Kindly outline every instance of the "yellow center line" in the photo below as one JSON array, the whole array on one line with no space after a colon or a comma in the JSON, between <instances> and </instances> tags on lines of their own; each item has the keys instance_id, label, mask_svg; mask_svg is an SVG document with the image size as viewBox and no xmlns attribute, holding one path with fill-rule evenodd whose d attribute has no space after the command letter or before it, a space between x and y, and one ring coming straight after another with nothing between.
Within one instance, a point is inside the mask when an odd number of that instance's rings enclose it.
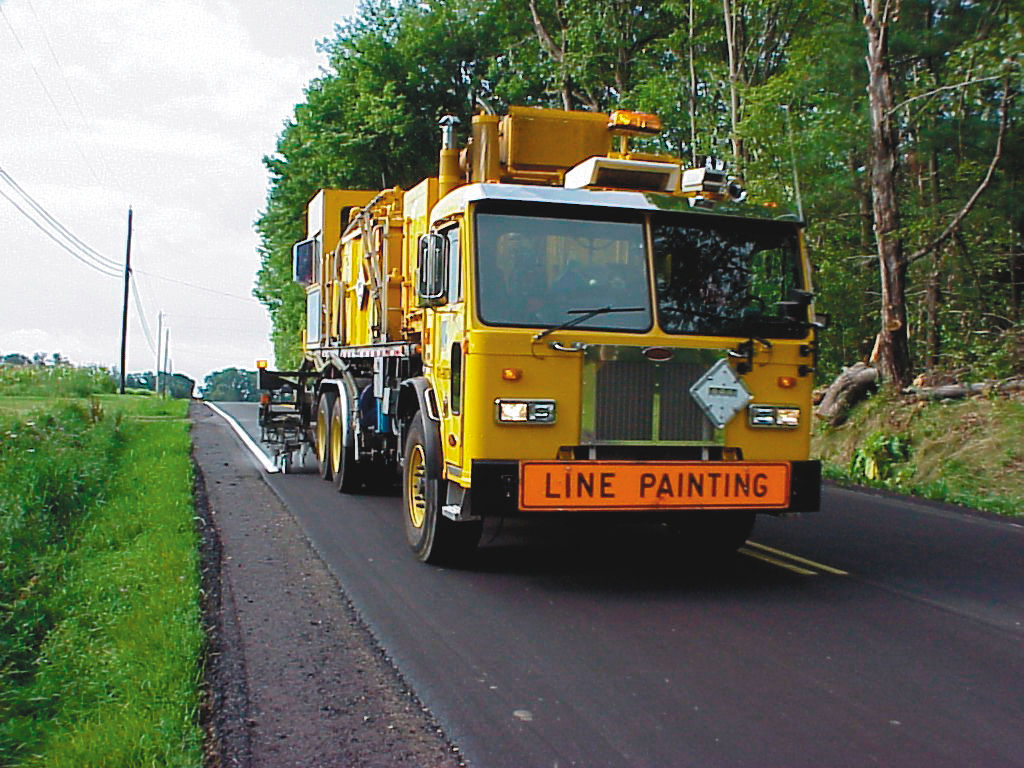
<instances>
[{"instance_id":1,"label":"yellow center line","mask_svg":"<svg viewBox=\"0 0 1024 768\"><path fill-rule=\"evenodd\" d=\"M829 566L761 544L751 540L747 540L746 545L771 554L786 558L792 561L836 575L844 576L849 575L848 572Z\"/></svg>"},{"instance_id":2,"label":"yellow center line","mask_svg":"<svg viewBox=\"0 0 1024 768\"><path fill-rule=\"evenodd\" d=\"M791 564L770 556L741 547L738 552L747 556L791 571L805 576L818 575L815 571L807 569Z\"/></svg>"}]
</instances>

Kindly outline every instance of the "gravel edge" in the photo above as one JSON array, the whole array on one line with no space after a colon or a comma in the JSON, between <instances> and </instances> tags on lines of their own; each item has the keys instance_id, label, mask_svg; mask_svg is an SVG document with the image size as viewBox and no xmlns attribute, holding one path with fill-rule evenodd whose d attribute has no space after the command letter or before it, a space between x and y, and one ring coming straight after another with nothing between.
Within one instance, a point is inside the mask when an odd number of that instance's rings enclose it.
<instances>
[{"instance_id":1,"label":"gravel edge","mask_svg":"<svg viewBox=\"0 0 1024 768\"><path fill-rule=\"evenodd\" d=\"M402 676L291 515L254 467L230 461L240 448L237 439L209 409L195 406L191 410L195 483L195 523L200 543L203 620L208 640L205 660L201 720L205 733L205 768L257 768L261 766L352 766L356 768L407 766L465 767L460 754Z\"/></svg>"}]
</instances>

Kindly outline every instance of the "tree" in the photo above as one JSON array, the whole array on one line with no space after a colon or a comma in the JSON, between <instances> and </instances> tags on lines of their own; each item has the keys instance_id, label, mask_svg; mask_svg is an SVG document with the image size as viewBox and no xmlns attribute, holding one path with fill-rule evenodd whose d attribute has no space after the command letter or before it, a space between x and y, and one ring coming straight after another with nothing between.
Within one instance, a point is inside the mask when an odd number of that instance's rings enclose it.
<instances>
[{"instance_id":1,"label":"tree","mask_svg":"<svg viewBox=\"0 0 1024 768\"><path fill-rule=\"evenodd\" d=\"M903 251L903 240L900 233L900 213L896 185L899 145L896 129L893 123L894 99L889 57L889 28L898 15L899 3L891 0L864 0L865 13L864 24L867 34L867 55L869 107L872 126L870 152L872 210L882 292L881 321L877 344L878 363L883 379L891 385L900 388L909 383L911 373L907 331L906 300L907 263Z\"/></svg>"},{"instance_id":2,"label":"tree","mask_svg":"<svg viewBox=\"0 0 1024 768\"><path fill-rule=\"evenodd\" d=\"M156 378L152 371L143 372L127 373L125 379L127 389L128 388L154 391Z\"/></svg>"},{"instance_id":3,"label":"tree","mask_svg":"<svg viewBox=\"0 0 1024 768\"><path fill-rule=\"evenodd\" d=\"M255 371L231 367L206 375L202 389L202 395L205 400L212 401L228 401L255 402L259 400L259 391L257 387L257 376Z\"/></svg>"},{"instance_id":4,"label":"tree","mask_svg":"<svg viewBox=\"0 0 1024 768\"><path fill-rule=\"evenodd\" d=\"M32 361L30 358L20 353L8 353L3 356L2 361L3 365L12 366L23 366L30 365Z\"/></svg>"},{"instance_id":5,"label":"tree","mask_svg":"<svg viewBox=\"0 0 1024 768\"><path fill-rule=\"evenodd\" d=\"M259 218L261 268L255 293L271 312L277 367L298 367L306 295L291 279L291 245L304 236L304 207L319 187L374 188L411 185L436 172L437 118L456 113L465 127L479 103L501 110L509 104L600 109L623 107L658 113L666 130L644 149L696 160L702 155L726 156L743 171L753 203L791 203L799 174L819 308L834 315L819 358L819 375L830 375L879 346L880 368L892 386L908 383L916 359L935 366L1006 370L1023 335L1020 307L1024 278L1024 138L1016 96L1021 91L1024 37L1018 5L999 0L863 0L851 3L811 0L532 0L524 4L489 0L368 0L325 46L330 63L284 126L274 152L263 159L271 176L266 206Z\"/></svg>"},{"instance_id":6,"label":"tree","mask_svg":"<svg viewBox=\"0 0 1024 768\"><path fill-rule=\"evenodd\" d=\"M165 374L162 386L162 390L168 393L171 398L180 399L192 399L196 381L180 373L175 373L169 375Z\"/></svg>"}]
</instances>

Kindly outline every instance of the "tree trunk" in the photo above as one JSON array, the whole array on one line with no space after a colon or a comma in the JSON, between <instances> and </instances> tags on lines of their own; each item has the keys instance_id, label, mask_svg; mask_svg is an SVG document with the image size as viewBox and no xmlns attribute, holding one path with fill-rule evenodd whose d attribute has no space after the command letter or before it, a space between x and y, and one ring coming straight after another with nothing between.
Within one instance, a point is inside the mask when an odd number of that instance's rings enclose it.
<instances>
[{"instance_id":1,"label":"tree trunk","mask_svg":"<svg viewBox=\"0 0 1024 768\"><path fill-rule=\"evenodd\" d=\"M939 249L933 254L931 267L926 288L925 304L927 329L926 333L927 353L926 369L930 372L936 370L940 364L942 349L941 321L940 312L943 299L942 280L943 251Z\"/></svg>"},{"instance_id":2,"label":"tree trunk","mask_svg":"<svg viewBox=\"0 0 1024 768\"><path fill-rule=\"evenodd\" d=\"M535 0L529 0L529 7L534 29L541 47L552 59L557 65L560 71L560 92L564 110L571 110L573 105L572 82L569 75L566 61L567 41L566 29L560 4L556 2L555 9L561 32L561 38L560 45L556 45L543 23L540 17Z\"/></svg>"},{"instance_id":3,"label":"tree trunk","mask_svg":"<svg viewBox=\"0 0 1024 768\"><path fill-rule=\"evenodd\" d=\"M1024 254L1019 251L1017 247L1018 239L1024 236L1024 226L1011 227L1009 263L1011 286L1010 292L1012 317L1015 322L1020 322L1021 316L1022 293L1024 295Z\"/></svg>"},{"instance_id":4,"label":"tree trunk","mask_svg":"<svg viewBox=\"0 0 1024 768\"><path fill-rule=\"evenodd\" d=\"M735 164L742 173L742 155L743 149L742 140L738 132L739 114L739 101L738 86L741 66L738 34L739 14L734 12L732 8L733 0L723 0L723 13L724 17L729 68L731 132L731 139Z\"/></svg>"},{"instance_id":5,"label":"tree trunk","mask_svg":"<svg viewBox=\"0 0 1024 768\"><path fill-rule=\"evenodd\" d=\"M872 129L870 156L874 230L880 270L882 300L880 329L878 339L878 364L881 375L888 386L899 389L909 383L911 373L906 316L906 289L907 263L903 252L896 184L899 145L892 119L894 99L889 67L888 44L888 28L894 12L891 0L864 0L868 55L866 59L869 76L868 90Z\"/></svg>"},{"instance_id":6,"label":"tree trunk","mask_svg":"<svg viewBox=\"0 0 1024 768\"><path fill-rule=\"evenodd\" d=\"M688 31L689 86L689 98L688 102L690 126L690 155L691 163L696 166L696 151L697 134L696 123L697 101L697 83L694 53L694 0L689 0Z\"/></svg>"}]
</instances>

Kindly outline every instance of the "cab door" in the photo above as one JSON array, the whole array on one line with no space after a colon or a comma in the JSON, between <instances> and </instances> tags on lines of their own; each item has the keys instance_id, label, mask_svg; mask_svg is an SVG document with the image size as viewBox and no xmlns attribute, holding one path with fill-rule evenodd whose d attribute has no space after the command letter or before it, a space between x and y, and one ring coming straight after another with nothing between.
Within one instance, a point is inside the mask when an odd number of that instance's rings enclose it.
<instances>
[{"instance_id":1,"label":"cab door","mask_svg":"<svg viewBox=\"0 0 1024 768\"><path fill-rule=\"evenodd\" d=\"M462 464L464 380L463 341L465 329L465 310L461 238L460 227L456 224L443 228L439 232L446 240L446 269L445 281L447 302L435 308L435 325L432 337L436 376L437 398L441 406L442 432L441 438L449 476L459 476Z\"/></svg>"}]
</instances>

